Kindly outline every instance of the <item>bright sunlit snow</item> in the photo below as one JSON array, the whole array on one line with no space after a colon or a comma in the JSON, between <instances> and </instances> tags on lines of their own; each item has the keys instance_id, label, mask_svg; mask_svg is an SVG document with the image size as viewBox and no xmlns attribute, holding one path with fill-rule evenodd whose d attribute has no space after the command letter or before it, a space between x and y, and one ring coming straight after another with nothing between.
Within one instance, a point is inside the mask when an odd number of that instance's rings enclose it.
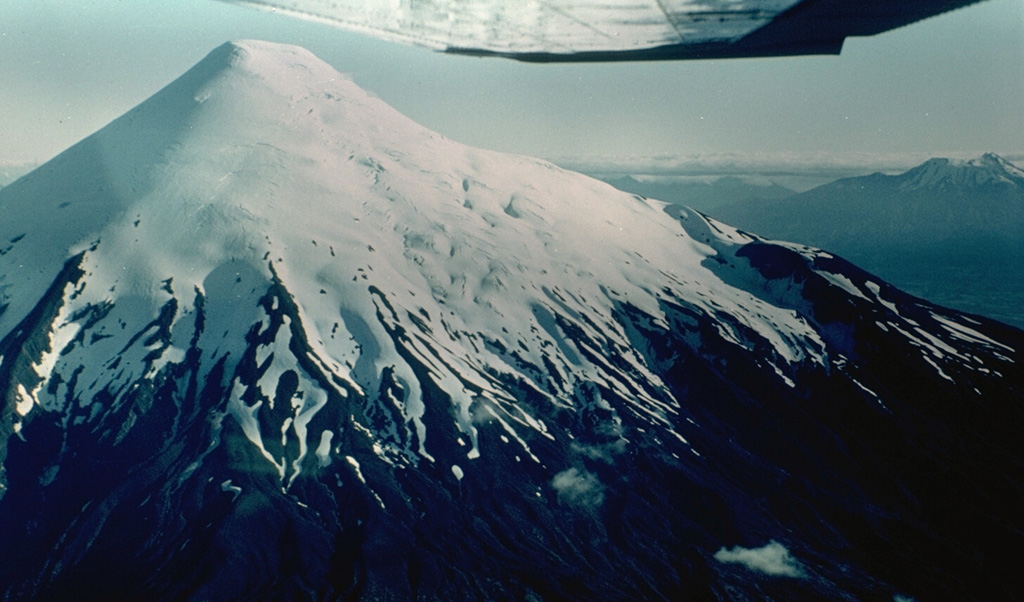
<instances>
[{"instance_id":1,"label":"bright sunlit snow","mask_svg":"<svg viewBox=\"0 0 1024 602\"><path fill-rule=\"evenodd\" d=\"M364 410L369 416L399 416L375 431L374 450L387 461L435 461L427 451L423 381L448 395L466 462L481 456L477 425L488 421L500 426L522 457L539 463L522 433L551 438L550 426L517 404L498 376L521 378L554 406L600 404L588 387L596 384L632 402L629 411L648 423L671 426L680 411L644 354L645 340L615 317L622 311L642 311L654 331L668 329L663 307L670 303L710 317L719 336L741 349L762 349L780 384L792 388L794 365L831 365L820 334L736 253L755 238L692 211L670 215L663 204L627 194L540 160L474 149L442 137L410 121L301 48L247 40L225 45L149 100L0 193L7 217L0 225L0 239L12 242L0 259L0 288L9 304L0 315L0 332L7 333L27 315L61 271L80 264L83 284L63 290L46 347L35 361L40 386L23 393L15 408L23 417L36 401L45 408L63 408L67 376L75 371L83 405L102 388L119 400L139 381L182 361L195 336L204 380L218 364L228 376L245 360L257 367L255 381L224 377L231 396L227 411L287 485L296 478L310 449L321 467L331 463L333 432L307 428L331 399L345 399L351 391L377 393ZM863 291L842 275L820 273L841 290L867 301L877 288ZM904 329L900 331L940 359L950 352L942 342ZM261 424L258 414L285 412L272 429ZM117 410L94 402L88 421ZM253 337L265 337L251 357L242 357ZM952 335L979 341L964 327L950 326ZM811 260L825 253L793 246ZM295 320L281 313L284 303L294 304ZM64 375L55 387L43 386L53 373ZM276 399L285 383L291 400ZM284 287L267 300L270 286Z\"/></svg>"}]
</instances>

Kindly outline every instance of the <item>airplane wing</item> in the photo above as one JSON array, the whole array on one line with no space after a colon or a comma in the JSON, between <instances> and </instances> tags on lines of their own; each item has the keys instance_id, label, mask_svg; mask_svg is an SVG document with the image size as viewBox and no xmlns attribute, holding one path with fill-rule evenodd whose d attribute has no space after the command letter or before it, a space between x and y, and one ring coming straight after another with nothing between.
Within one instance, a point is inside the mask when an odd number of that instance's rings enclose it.
<instances>
[{"instance_id":1,"label":"airplane wing","mask_svg":"<svg viewBox=\"0 0 1024 602\"><path fill-rule=\"evenodd\" d=\"M503 57L536 62L667 60L827 54L838 54L846 37L873 35L981 0L222 0L325 23L388 40L417 45L451 53Z\"/></svg>"}]
</instances>

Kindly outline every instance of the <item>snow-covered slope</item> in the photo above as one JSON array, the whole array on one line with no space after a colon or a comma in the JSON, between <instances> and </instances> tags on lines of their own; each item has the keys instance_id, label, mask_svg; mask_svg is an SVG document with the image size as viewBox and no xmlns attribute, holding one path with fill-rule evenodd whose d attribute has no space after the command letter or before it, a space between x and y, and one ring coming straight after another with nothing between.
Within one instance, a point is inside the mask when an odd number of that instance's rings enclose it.
<instances>
[{"instance_id":1,"label":"snow-covered slope","mask_svg":"<svg viewBox=\"0 0 1024 602\"><path fill-rule=\"evenodd\" d=\"M624 352L633 346L627 332L614 325L614 307L628 301L665 326L658 299L661 288L702 313L728 315L721 332L742 345L764 340L772 346L780 375L798 362L826 363L821 339L796 312L774 307L755 294L727 284L700 263L718 252L704 239L690 237L660 207L542 162L468 149L417 126L304 52L250 42L221 48L175 84L40 171L10 194L39 201L12 208L0 240L20 237L3 257L13 268L2 273L6 310L0 317L0 332L14 328L51 285L68 256L84 255L78 264L88 286L68 285L52 329L62 344L83 335L102 337L94 344L79 344L56 362L48 357L32 398L45 409L61 408L68 389L47 390L51 371L87 365L78 381L106 386L103 358L121 358L118 388L181 357L195 331L196 296L207 296L208 310L231 314L233 331L210 333L203 366L227 356L226 372L233 373L250 327L267 315L258 302L275 279L294 296L302 317L302 329L328 374L358 389L378 390L382 366L395 366L395 377L410 388L400 406L405 418L394 442L408 458L426 457L421 394L411 367L391 344L387 328L419 315L426 339L412 348L421 362L436 363L430 373L454 399L469 458L478 452L469 406L481 395L502 404L510 398L485 375L488 368L513 373L513 357L499 350L519 349L517 360L537 367L551 361L560 382L551 393L571 397L581 382L597 380L626 393L662 386L634 351L622 353L636 376L611 378L565 343L553 315L587 315L595 324L578 319L575 327L603 336ZM129 360L115 331L142 332L172 299L176 304L165 343L139 344L137 356ZM109 305L111 312L90 327L71 317ZM378 323L346 323L375 315L389 304L393 309ZM458 341L463 334L481 337L474 347ZM647 408L658 405L642 394L637 405ZM535 385L549 389L546 375ZM50 173L74 171L57 179Z\"/></svg>"},{"instance_id":2,"label":"snow-covered slope","mask_svg":"<svg viewBox=\"0 0 1024 602\"><path fill-rule=\"evenodd\" d=\"M961 506L903 479L940 470L951 454L930 429L943 428L952 410L915 395L988 408L953 440L975 451L953 474L995 488L976 466L1007 453L1000 434L1019 422L1020 333L924 305L830 255L804 247L765 243L699 214L627 194L545 162L465 147L412 123L300 48L248 41L224 45L155 96L0 193L0 388L4 393L0 522L11 536L0 544L1 586L7 598L64 597L84 586L149 599L432 598L661 599L692 591L703 597L816 595L950 591L927 572L931 558L903 545L882 553L877 542L848 543L861 530L887 542L898 533L880 522L916 508L924 531ZM717 558L722 546L766 544L772 539L793 547L804 564L785 578L769 578ZM959 531L942 549L977 559L990 551ZM821 529L774 505L791 503L818 517ZM906 575L873 565L875 557L910 566ZM971 563L957 578L979 578ZM995 427L979 440L976 426Z\"/></svg>"}]
</instances>

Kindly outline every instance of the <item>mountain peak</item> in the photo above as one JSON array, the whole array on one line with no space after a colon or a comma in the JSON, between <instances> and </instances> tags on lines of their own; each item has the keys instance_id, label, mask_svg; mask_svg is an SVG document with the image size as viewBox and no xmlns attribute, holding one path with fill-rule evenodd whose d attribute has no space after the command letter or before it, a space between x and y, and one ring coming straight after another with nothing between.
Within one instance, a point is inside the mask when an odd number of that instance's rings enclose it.
<instances>
[{"instance_id":1,"label":"mountain peak","mask_svg":"<svg viewBox=\"0 0 1024 602\"><path fill-rule=\"evenodd\" d=\"M1024 172L1005 159L993 153L986 153L980 157L968 160L941 158L933 158L899 176L899 186L900 190L929 189L973 188L997 186L1012 186L1024 191Z\"/></svg>"},{"instance_id":2,"label":"mountain peak","mask_svg":"<svg viewBox=\"0 0 1024 602\"><path fill-rule=\"evenodd\" d=\"M967 161L967 165L984 168L997 172L1004 172L1008 177L1016 179L1024 179L1024 171L1013 164L1004 158L994 153L984 153L981 157Z\"/></svg>"},{"instance_id":3,"label":"mountain peak","mask_svg":"<svg viewBox=\"0 0 1024 602\"><path fill-rule=\"evenodd\" d=\"M140 282L160 272L169 252L176 256L174 263L197 275L187 281L200 286L203 275L227 257L257 261L268 252L270 224L278 224L283 239L316 227L318 221L296 213L295 204L304 203L306 211L335 215L347 208L336 199L356 197L355 189L367 173L378 175L383 163L401 152L413 155L424 169L449 154L452 143L412 122L301 47L255 41L226 42L156 94L2 192L22 201L8 203L0 233L10 239L26 232L49 232L48 238L28 236L19 245L27 264L49 265L92 246L97 239L125 239L122 246L126 253L136 253L127 272L146 268L151 274L138 276ZM58 218L63 226L57 230L46 222ZM98 253L112 252L114 247L104 244ZM182 245L178 234L190 242Z\"/></svg>"},{"instance_id":4,"label":"mountain peak","mask_svg":"<svg viewBox=\"0 0 1024 602\"><path fill-rule=\"evenodd\" d=\"M331 81L347 79L336 71L333 67L306 49L298 46L257 40L239 40L226 42L212 51L183 77L205 76L209 77L227 73L247 74L272 82L280 90L291 88L297 91L311 86L315 87Z\"/></svg>"},{"instance_id":5,"label":"mountain peak","mask_svg":"<svg viewBox=\"0 0 1024 602\"><path fill-rule=\"evenodd\" d=\"M356 144L371 141L384 130L390 130L403 139L425 131L382 102L372 97L345 76L307 50L297 46L252 40L227 42L215 49L186 73L144 102L94 135L103 146L111 148L130 147L134 150L113 163L149 161L159 164L170 158L169 153L182 146L195 147L205 164L212 148L258 144L272 145L286 152L318 161L325 136L330 136L336 145L342 136ZM148 145L146 152L140 152L139 145ZM367 136L366 127L373 129L372 135Z\"/></svg>"}]
</instances>

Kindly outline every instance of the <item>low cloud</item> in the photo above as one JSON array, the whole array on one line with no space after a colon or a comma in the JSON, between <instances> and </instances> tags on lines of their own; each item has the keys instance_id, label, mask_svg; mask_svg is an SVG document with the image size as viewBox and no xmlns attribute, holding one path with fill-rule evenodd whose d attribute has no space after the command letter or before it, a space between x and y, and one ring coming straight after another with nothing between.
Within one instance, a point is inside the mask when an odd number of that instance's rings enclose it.
<instances>
[{"instance_id":1,"label":"low cloud","mask_svg":"<svg viewBox=\"0 0 1024 602\"><path fill-rule=\"evenodd\" d=\"M3 187L35 169L40 164L33 162L11 162L0 160L0 187Z\"/></svg>"},{"instance_id":2,"label":"low cloud","mask_svg":"<svg viewBox=\"0 0 1024 602\"><path fill-rule=\"evenodd\" d=\"M609 464L613 464L617 455L621 454L625 451L628 441L622 437L613 441L599 444L587 445L576 443L572 443L572 449L576 452L581 454L592 460L599 460Z\"/></svg>"},{"instance_id":3,"label":"low cloud","mask_svg":"<svg viewBox=\"0 0 1024 602\"><path fill-rule=\"evenodd\" d=\"M591 508L600 506L604 499L604 487L596 476L588 471L575 468L570 468L556 474L552 480L551 485L556 491L560 502L579 507L587 507Z\"/></svg>"},{"instance_id":4,"label":"low cloud","mask_svg":"<svg viewBox=\"0 0 1024 602\"><path fill-rule=\"evenodd\" d=\"M760 548L748 549L737 546L729 550L722 548L713 556L718 562L740 564L751 570L773 576L792 577L803 577L803 572L799 564L782 544L772 541Z\"/></svg>"}]
</instances>

